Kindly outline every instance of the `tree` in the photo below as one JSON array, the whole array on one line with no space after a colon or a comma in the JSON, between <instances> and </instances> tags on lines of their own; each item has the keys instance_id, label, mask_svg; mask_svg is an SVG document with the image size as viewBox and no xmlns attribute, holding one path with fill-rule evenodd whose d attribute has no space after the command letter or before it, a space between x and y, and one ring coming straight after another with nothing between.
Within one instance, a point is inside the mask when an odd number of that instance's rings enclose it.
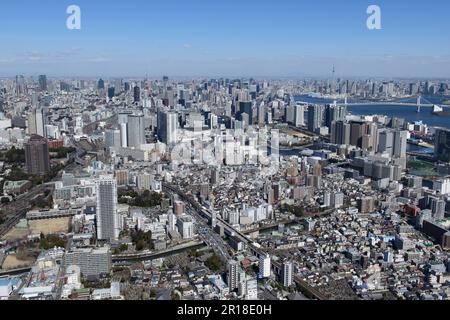
<instances>
[{"instance_id":1,"label":"tree","mask_svg":"<svg viewBox=\"0 0 450 320\"><path fill-rule=\"evenodd\" d=\"M219 256L215 255L213 255L205 261L205 264L211 271L216 272L222 269L222 262Z\"/></svg>"}]
</instances>

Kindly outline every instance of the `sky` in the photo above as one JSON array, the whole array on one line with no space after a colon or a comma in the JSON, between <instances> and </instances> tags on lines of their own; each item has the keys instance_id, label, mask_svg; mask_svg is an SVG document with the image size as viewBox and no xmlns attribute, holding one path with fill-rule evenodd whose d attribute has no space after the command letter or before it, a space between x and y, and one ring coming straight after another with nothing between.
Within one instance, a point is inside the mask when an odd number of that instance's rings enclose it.
<instances>
[{"instance_id":1,"label":"sky","mask_svg":"<svg viewBox=\"0 0 450 320\"><path fill-rule=\"evenodd\" d=\"M329 77L334 64L337 77L367 77L450 78L450 18L450 0L272 0L173 0L169 1L151 0L22 0L18 1L2 1L0 12L0 77L22 74L27 75L46 74L50 76L156 77L160 75L194 77L200 76L221 77L243 76L264 77ZM366 11L369 5L378 5L381 9L382 30L369 30L365 24L369 15ZM78 5L81 10L81 30L69 30L66 26L68 5Z\"/></svg>"}]
</instances>

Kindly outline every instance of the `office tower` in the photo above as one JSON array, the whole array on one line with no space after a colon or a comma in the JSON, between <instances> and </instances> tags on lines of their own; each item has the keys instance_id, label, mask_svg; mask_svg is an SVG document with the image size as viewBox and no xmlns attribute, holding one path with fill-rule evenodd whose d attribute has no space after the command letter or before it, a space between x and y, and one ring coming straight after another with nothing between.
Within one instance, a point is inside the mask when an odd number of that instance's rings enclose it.
<instances>
[{"instance_id":1,"label":"office tower","mask_svg":"<svg viewBox=\"0 0 450 320\"><path fill-rule=\"evenodd\" d=\"M450 163L450 130L446 129L440 129L436 131L435 151L435 155L438 160L443 162Z\"/></svg>"},{"instance_id":2,"label":"office tower","mask_svg":"<svg viewBox=\"0 0 450 320\"><path fill-rule=\"evenodd\" d=\"M97 238L100 240L105 240L110 241L117 240L119 236L119 232L117 208L117 181L111 176L103 176L96 180L97 209Z\"/></svg>"},{"instance_id":3,"label":"office tower","mask_svg":"<svg viewBox=\"0 0 450 320\"><path fill-rule=\"evenodd\" d=\"M366 122L358 121L354 121L350 122L350 144L357 147L362 148L363 144L363 136L368 133L367 132L367 127L368 127Z\"/></svg>"},{"instance_id":4,"label":"office tower","mask_svg":"<svg viewBox=\"0 0 450 320\"><path fill-rule=\"evenodd\" d=\"M445 217L446 202L445 201L440 199L434 198L435 199L431 199L431 209L433 216L435 220L443 220Z\"/></svg>"},{"instance_id":5,"label":"office tower","mask_svg":"<svg viewBox=\"0 0 450 320\"><path fill-rule=\"evenodd\" d=\"M259 260L259 273L261 278L267 278L271 276L271 259L269 255L262 255Z\"/></svg>"},{"instance_id":6,"label":"office tower","mask_svg":"<svg viewBox=\"0 0 450 320\"><path fill-rule=\"evenodd\" d=\"M119 129L108 129L106 130L105 131L105 147L107 148L111 147L120 148L121 146L121 133Z\"/></svg>"},{"instance_id":7,"label":"office tower","mask_svg":"<svg viewBox=\"0 0 450 320\"><path fill-rule=\"evenodd\" d=\"M394 134L394 145L393 154L395 157L402 158L406 158L407 154L407 147L408 131L400 131L396 130Z\"/></svg>"},{"instance_id":8,"label":"office tower","mask_svg":"<svg viewBox=\"0 0 450 320\"><path fill-rule=\"evenodd\" d=\"M297 128L298 127L304 126L304 106L300 105L296 105L294 108L294 124Z\"/></svg>"},{"instance_id":9,"label":"office tower","mask_svg":"<svg viewBox=\"0 0 450 320\"><path fill-rule=\"evenodd\" d=\"M34 109L28 116L28 134L31 135L35 134L40 136L45 137L45 122L44 113L43 109Z\"/></svg>"},{"instance_id":10,"label":"office tower","mask_svg":"<svg viewBox=\"0 0 450 320\"><path fill-rule=\"evenodd\" d=\"M194 230L193 221L191 217L189 216L181 216L181 217L177 219L177 223L178 231L184 240L188 240L193 238L194 234Z\"/></svg>"},{"instance_id":11,"label":"office tower","mask_svg":"<svg viewBox=\"0 0 450 320\"><path fill-rule=\"evenodd\" d=\"M47 79L46 75L40 75L38 79L39 85L39 89L41 92L46 91L47 91Z\"/></svg>"},{"instance_id":12,"label":"office tower","mask_svg":"<svg viewBox=\"0 0 450 320\"><path fill-rule=\"evenodd\" d=\"M294 106L290 105L288 105L285 107L284 122L287 123L293 124L295 120L294 119L295 113Z\"/></svg>"},{"instance_id":13,"label":"office tower","mask_svg":"<svg viewBox=\"0 0 450 320\"><path fill-rule=\"evenodd\" d=\"M177 130L178 118L177 113L170 112L164 111L158 111L158 129L157 127L158 134L158 139L162 142L169 145L176 143L177 139Z\"/></svg>"},{"instance_id":14,"label":"office tower","mask_svg":"<svg viewBox=\"0 0 450 320\"><path fill-rule=\"evenodd\" d=\"M324 107L320 105L310 105L308 108L308 130L312 132L315 132L322 127L324 110Z\"/></svg>"},{"instance_id":15,"label":"office tower","mask_svg":"<svg viewBox=\"0 0 450 320\"><path fill-rule=\"evenodd\" d=\"M97 89L105 89L105 84L103 79L99 79L97 85Z\"/></svg>"},{"instance_id":16,"label":"office tower","mask_svg":"<svg viewBox=\"0 0 450 320\"><path fill-rule=\"evenodd\" d=\"M48 173L50 169L50 162L49 151L46 139L41 136L33 134L27 143L25 143L25 155L27 172L30 174L40 175L44 175Z\"/></svg>"},{"instance_id":17,"label":"office tower","mask_svg":"<svg viewBox=\"0 0 450 320\"><path fill-rule=\"evenodd\" d=\"M258 108L257 112L258 114L258 123L260 126L264 126L265 124L265 118L266 108L264 104L264 102L262 102Z\"/></svg>"},{"instance_id":18,"label":"office tower","mask_svg":"<svg viewBox=\"0 0 450 320\"><path fill-rule=\"evenodd\" d=\"M342 121L334 121L336 122L332 122L331 128L331 143L339 145L349 145L350 143L350 139L351 127L349 123Z\"/></svg>"},{"instance_id":19,"label":"office tower","mask_svg":"<svg viewBox=\"0 0 450 320\"><path fill-rule=\"evenodd\" d=\"M115 88L113 87L109 87L108 90L108 98L111 99L115 96Z\"/></svg>"},{"instance_id":20,"label":"office tower","mask_svg":"<svg viewBox=\"0 0 450 320\"><path fill-rule=\"evenodd\" d=\"M68 252L64 256L64 265L67 269L70 266L74 265L79 267L82 274L86 277L92 276L95 277L100 277L98 276L109 274L111 270L112 262L111 252L109 246L105 246L100 248L73 248Z\"/></svg>"},{"instance_id":21,"label":"office tower","mask_svg":"<svg viewBox=\"0 0 450 320\"><path fill-rule=\"evenodd\" d=\"M145 134L145 130L144 117L142 116L130 115L128 116L127 133L128 143L128 147L133 148L139 148L141 145L146 143Z\"/></svg>"},{"instance_id":22,"label":"office tower","mask_svg":"<svg viewBox=\"0 0 450 320\"><path fill-rule=\"evenodd\" d=\"M227 281L230 292L235 290L238 288L239 280L239 270L240 272L239 262L234 260L229 260L228 263L227 270L228 268L227 275Z\"/></svg>"},{"instance_id":23,"label":"office tower","mask_svg":"<svg viewBox=\"0 0 450 320\"><path fill-rule=\"evenodd\" d=\"M387 153L391 157L394 153L394 134L392 130L386 129L381 129L383 130L379 130L378 137L379 135L378 142L378 152L381 153Z\"/></svg>"},{"instance_id":24,"label":"office tower","mask_svg":"<svg viewBox=\"0 0 450 320\"><path fill-rule=\"evenodd\" d=\"M333 121L344 121L347 115L347 107L345 106L340 106L335 104L333 105L327 105L325 111L325 125L329 128L330 128Z\"/></svg>"},{"instance_id":25,"label":"office tower","mask_svg":"<svg viewBox=\"0 0 450 320\"><path fill-rule=\"evenodd\" d=\"M140 102L141 98L140 96L141 92L140 87L136 86L134 88L134 101L135 103Z\"/></svg>"},{"instance_id":26,"label":"office tower","mask_svg":"<svg viewBox=\"0 0 450 320\"><path fill-rule=\"evenodd\" d=\"M248 119L249 119L248 125L253 125L253 109L252 102L248 101L249 102L245 102L241 101L240 103L239 101L239 114L243 115L242 114L244 113L248 115Z\"/></svg>"},{"instance_id":27,"label":"office tower","mask_svg":"<svg viewBox=\"0 0 450 320\"><path fill-rule=\"evenodd\" d=\"M438 192L442 195L445 195L450 194L450 179L440 179L433 182L433 190L437 191Z\"/></svg>"},{"instance_id":28,"label":"office tower","mask_svg":"<svg viewBox=\"0 0 450 320\"><path fill-rule=\"evenodd\" d=\"M289 287L293 285L293 263L289 261L285 261L283 264L282 273L282 282L284 287Z\"/></svg>"}]
</instances>

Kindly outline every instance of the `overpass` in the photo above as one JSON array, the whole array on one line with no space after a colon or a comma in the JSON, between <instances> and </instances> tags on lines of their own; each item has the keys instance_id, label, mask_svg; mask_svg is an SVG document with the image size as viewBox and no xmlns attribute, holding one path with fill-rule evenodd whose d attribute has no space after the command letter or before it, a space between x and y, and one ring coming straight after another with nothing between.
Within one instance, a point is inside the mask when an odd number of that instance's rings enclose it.
<instances>
[{"instance_id":1,"label":"overpass","mask_svg":"<svg viewBox=\"0 0 450 320\"><path fill-rule=\"evenodd\" d=\"M189 249L196 249L204 246L205 245L203 241L193 241L188 243L181 245L168 249L160 251L150 252L152 251L146 251L141 253L131 254L121 254L112 256L112 262L118 262L133 261L131 262L151 260L180 253Z\"/></svg>"}]
</instances>

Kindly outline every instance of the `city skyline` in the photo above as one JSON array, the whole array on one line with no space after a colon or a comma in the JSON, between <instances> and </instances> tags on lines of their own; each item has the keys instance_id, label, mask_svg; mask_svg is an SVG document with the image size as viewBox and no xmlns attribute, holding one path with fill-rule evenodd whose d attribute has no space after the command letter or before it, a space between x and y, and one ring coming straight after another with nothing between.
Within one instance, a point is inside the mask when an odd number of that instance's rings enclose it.
<instances>
[{"instance_id":1,"label":"city skyline","mask_svg":"<svg viewBox=\"0 0 450 320\"><path fill-rule=\"evenodd\" d=\"M66 29L67 7L74 3L66 1L50 6L27 2L27 11L13 3L5 4L0 17L0 38L6 46L0 55L0 68L3 76L46 74L50 76L70 76L87 77L100 75L106 77L158 76L201 77L330 77L334 65L337 77L369 77L446 78L450 76L450 44L442 39L441 30L445 30L448 25L445 14L450 5L444 1L436 1L433 6L417 1L376 1L381 10L382 30L369 30L366 26L368 1L354 1L344 4L325 0L316 2L287 0L275 3L269 1L225 2L197 1L193 3L164 4L160 1L123 3L100 1L93 3L82 0L75 3L81 10L81 30Z\"/></svg>"}]
</instances>

